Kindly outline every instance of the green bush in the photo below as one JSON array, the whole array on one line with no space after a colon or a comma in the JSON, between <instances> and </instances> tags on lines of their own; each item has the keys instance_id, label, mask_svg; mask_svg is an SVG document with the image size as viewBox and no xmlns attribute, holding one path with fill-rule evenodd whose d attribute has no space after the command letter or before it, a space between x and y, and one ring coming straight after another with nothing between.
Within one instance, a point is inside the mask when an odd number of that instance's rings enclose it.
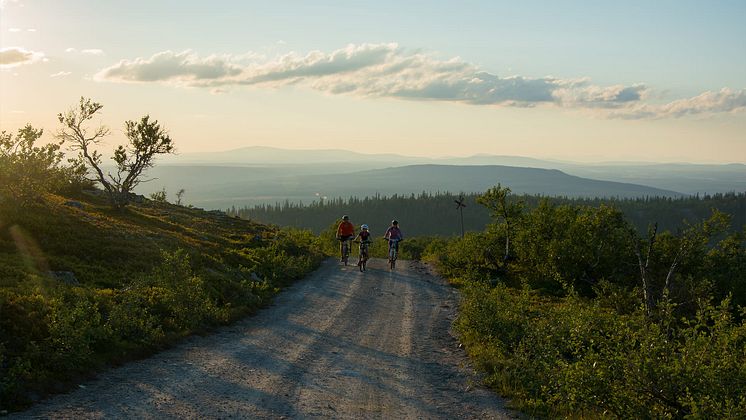
<instances>
[{"instance_id":1,"label":"green bush","mask_svg":"<svg viewBox=\"0 0 746 420\"><path fill-rule=\"evenodd\" d=\"M449 278L476 281L488 281L497 277L503 272L502 253L501 243L495 240L495 236L488 232L482 233L469 232L462 238L456 238L449 241L445 244L437 244L430 248L430 258L435 260L440 273ZM437 256L433 255L437 250Z\"/></svg>"},{"instance_id":2,"label":"green bush","mask_svg":"<svg viewBox=\"0 0 746 420\"><path fill-rule=\"evenodd\" d=\"M521 408L535 414L552 416L587 413L591 418L604 415L622 418L743 418L746 413L746 324L733 318L730 304L726 299L719 307L703 302L696 318L686 321L678 329L670 329L663 323L649 321L641 311L628 315L621 315L577 297L548 300L526 290L514 291L503 286L491 288L482 284L474 284L464 289L464 302L456 325L470 353L488 374L487 381L499 391L516 399Z\"/></svg>"},{"instance_id":3,"label":"green bush","mask_svg":"<svg viewBox=\"0 0 746 420\"><path fill-rule=\"evenodd\" d=\"M25 206L40 201L43 194L50 192L69 192L91 185L85 179L86 171L80 160L70 160L66 166L62 162L64 154L60 149L62 143L51 143L41 146L36 145L37 141L43 136L43 129L38 130L27 124L14 135L3 130L0 134L0 199L5 196L19 204Z\"/></svg>"},{"instance_id":4,"label":"green bush","mask_svg":"<svg viewBox=\"0 0 746 420\"><path fill-rule=\"evenodd\" d=\"M729 219L717 211L709 218L675 233L652 230L642 238L615 208L554 205L545 200L535 208L514 216L510 232L504 222L491 225L485 232L468 235L431 249L441 272L464 290L457 328L469 352L487 373L487 382L532 414L554 417L681 418L746 418L746 310L735 311L732 301L741 305L746 299L746 231L723 236ZM512 247L507 259L495 252L509 239Z\"/></svg>"},{"instance_id":5,"label":"green bush","mask_svg":"<svg viewBox=\"0 0 746 420\"><path fill-rule=\"evenodd\" d=\"M98 368L106 362L125 360L142 355L166 345L187 334L233 320L254 310L266 303L279 288L300 278L318 266L324 257L320 250L318 239L307 231L282 230L271 239L225 253L236 264L218 270L209 266L215 261L200 255L197 259L186 250L163 251L159 262L150 272L134 277L128 284L116 289L66 285L32 274L14 287L0 287L0 376L0 407L6 409L26 405L29 392L46 392L57 383L74 380L76 376Z\"/></svg>"}]
</instances>

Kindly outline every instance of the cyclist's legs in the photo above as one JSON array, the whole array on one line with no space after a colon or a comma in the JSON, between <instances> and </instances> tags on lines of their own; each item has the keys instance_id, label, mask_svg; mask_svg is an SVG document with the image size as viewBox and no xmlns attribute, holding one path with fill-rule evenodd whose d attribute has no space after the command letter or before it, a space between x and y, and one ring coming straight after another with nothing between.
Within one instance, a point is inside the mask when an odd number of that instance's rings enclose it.
<instances>
[{"instance_id":1,"label":"cyclist's legs","mask_svg":"<svg viewBox=\"0 0 746 420\"><path fill-rule=\"evenodd\" d=\"M344 255L344 248L347 241L350 237L348 236L342 236L339 238L340 242L340 254L342 257L343 259Z\"/></svg>"}]
</instances>

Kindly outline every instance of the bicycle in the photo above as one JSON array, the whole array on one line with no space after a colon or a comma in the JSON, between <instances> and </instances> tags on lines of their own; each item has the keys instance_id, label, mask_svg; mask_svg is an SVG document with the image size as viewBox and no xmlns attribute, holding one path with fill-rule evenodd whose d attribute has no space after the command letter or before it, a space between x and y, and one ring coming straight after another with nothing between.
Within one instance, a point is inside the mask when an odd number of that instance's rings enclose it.
<instances>
[{"instance_id":1,"label":"bicycle","mask_svg":"<svg viewBox=\"0 0 746 420\"><path fill-rule=\"evenodd\" d=\"M359 249L359 258L358 265L361 272L365 271L366 269L367 260L369 259L369 247L370 241L354 241L360 244Z\"/></svg>"},{"instance_id":2,"label":"bicycle","mask_svg":"<svg viewBox=\"0 0 746 420\"><path fill-rule=\"evenodd\" d=\"M389 243L388 260L389 266L391 270L395 269L396 262L398 255L398 244L402 239L388 239Z\"/></svg>"},{"instance_id":3,"label":"bicycle","mask_svg":"<svg viewBox=\"0 0 746 420\"><path fill-rule=\"evenodd\" d=\"M346 266L348 265L348 261L350 253L350 247L349 243L350 239L349 238L345 239L339 238L337 239L341 241L341 260L344 264Z\"/></svg>"}]
</instances>

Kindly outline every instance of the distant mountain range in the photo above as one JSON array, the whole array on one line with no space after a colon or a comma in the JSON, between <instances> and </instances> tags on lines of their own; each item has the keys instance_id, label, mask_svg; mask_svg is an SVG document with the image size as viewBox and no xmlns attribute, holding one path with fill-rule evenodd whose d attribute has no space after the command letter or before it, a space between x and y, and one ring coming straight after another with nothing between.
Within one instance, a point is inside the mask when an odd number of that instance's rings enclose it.
<instances>
[{"instance_id":1,"label":"distant mountain range","mask_svg":"<svg viewBox=\"0 0 746 420\"><path fill-rule=\"evenodd\" d=\"M712 193L734 191L746 191L746 165L740 163L724 164L612 162L587 164L553 160L546 160L517 156L506 156L482 154L468 157L434 158L415 157L392 154L365 154L343 150L292 150L267 147L248 147L228 151L205 153L187 153L162 159L164 165L257 166L268 168L281 166L286 173L302 175L309 174L328 174L353 172L369 169L381 169L389 167L427 164L446 165L493 165L560 170L567 174L586 178L643 185L664 190L676 191L685 194Z\"/></svg>"},{"instance_id":2,"label":"distant mountain range","mask_svg":"<svg viewBox=\"0 0 746 420\"><path fill-rule=\"evenodd\" d=\"M138 192L149 193L164 188L172 195L181 188L186 188L185 201L199 207L224 209L235 206L282 202L286 200L308 203L323 197L340 197L403 194L425 192L481 192L498 183L509 187L517 194L537 194L551 196L586 197L630 197L653 196L675 197L682 196L679 192L628 183L596 180L570 175L555 169L526 168L495 165L439 165L428 164L400 166L345 173L323 174L304 166L235 167L184 165L158 165L149 172L149 176L158 178L142 185Z\"/></svg>"}]
</instances>

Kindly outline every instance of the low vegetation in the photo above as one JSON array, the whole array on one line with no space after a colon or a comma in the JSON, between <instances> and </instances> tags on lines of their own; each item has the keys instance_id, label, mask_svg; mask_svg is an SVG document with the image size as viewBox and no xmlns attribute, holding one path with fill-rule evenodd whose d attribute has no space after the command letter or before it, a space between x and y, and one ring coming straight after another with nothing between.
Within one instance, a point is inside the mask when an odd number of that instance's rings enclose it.
<instances>
[{"instance_id":1,"label":"low vegetation","mask_svg":"<svg viewBox=\"0 0 746 420\"><path fill-rule=\"evenodd\" d=\"M491 208L496 221L483 232L466 234L466 238L431 242L424 255L435 260L442 273L463 290L463 302L456 326L469 352L486 374L486 381L499 392L512 397L518 407L535 415L551 417L670 418L746 418L746 231L728 231L728 217L716 211L708 218L676 232L660 232L652 226L647 234L641 235L619 210L607 206L557 205L546 199L533 208L519 212L502 212L500 201L510 191L498 186L479 199Z\"/></svg>"},{"instance_id":2,"label":"low vegetation","mask_svg":"<svg viewBox=\"0 0 746 420\"><path fill-rule=\"evenodd\" d=\"M0 411L19 409L51 392L63 391L98 369L143 356L174 343L184 336L236 320L264 306L278 290L316 268L324 257L320 240L309 231L274 228L219 213L167 203L165 193L151 200L119 190L118 194L127 194L126 200L113 202L111 192L93 189L80 159L64 164L59 142L41 146L36 145L43 132L29 126L19 131L17 136L3 132L0 141L0 349Z\"/></svg>"},{"instance_id":3,"label":"low vegetation","mask_svg":"<svg viewBox=\"0 0 746 420\"><path fill-rule=\"evenodd\" d=\"M431 259L456 286L462 287L464 299L456 326L471 355L486 374L486 381L529 413L542 416L644 418L746 418L746 231L732 215L715 211L692 224L677 222L675 231L653 223L646 229L629 221L629 213L607 203L512 197L500 184L479 196L466 197L471 211L479 202L492 222L483 231L467 233L463 238L412 237L405 221L430 221L420 212L433 210L404 197L409 213L399 214L407 237L399 256L404 259ZM134 183L151 163L135 150L141 145L154 154L170 151L171 141L157 123L146 119L126 125L135 149L118 148L114 156L120 170L107 189L102 173L94 180L105 187L98 191L86 175L100 156L92 152L65 163L61 143L37 144L44 132L27 125L15 135L2 132L0 143L0 410L18 409L48 393L63 390L100 368L149 354L190 334L233 321L262 307L279 289L316 268L326 254L338 254L334 216L327 218L319 237L308 231L275 228L227 215L168 203L165 189L148 199L130 193L127 173L135 170ZM743 193L683 201L700 207L717 198L742 219ZM60 120L71 130L94 144L73 112ZM81 99L80 112L92 116L101 106ZM370 254L385 257L386 242L376 238ZM373 236L380 239L388 220L373 228ZM390 199L376 199L380 209L391 210ZM644 201L620 201L631 208ZM355 221L371 223L362 212ZM652 201L663 208L673 201ZM433 204L436 196L426 196L423 202ZM91 136L106 135L101 128Z\"/></svg>"},{"instance_id":4,"label":"low vegetation","mask_svg":"<svg viewBox=\"0 0 746 420\"><path fill-rule=\"evenodd\" d=\"M48 195L43 205L20 212L5 203L0 209L0 351L0 406L6 409L23 406L46 392L61 390L87 373L107 365L139 357L168 345L188 334L230 322L260 308L281 288L316 268L323 258L317 238L308 231L277 230L221 214L145 200L131 204L125 215L111 209L105 197L79 197L75 202L66 197Z\"/></svg>"}]
</instances>

